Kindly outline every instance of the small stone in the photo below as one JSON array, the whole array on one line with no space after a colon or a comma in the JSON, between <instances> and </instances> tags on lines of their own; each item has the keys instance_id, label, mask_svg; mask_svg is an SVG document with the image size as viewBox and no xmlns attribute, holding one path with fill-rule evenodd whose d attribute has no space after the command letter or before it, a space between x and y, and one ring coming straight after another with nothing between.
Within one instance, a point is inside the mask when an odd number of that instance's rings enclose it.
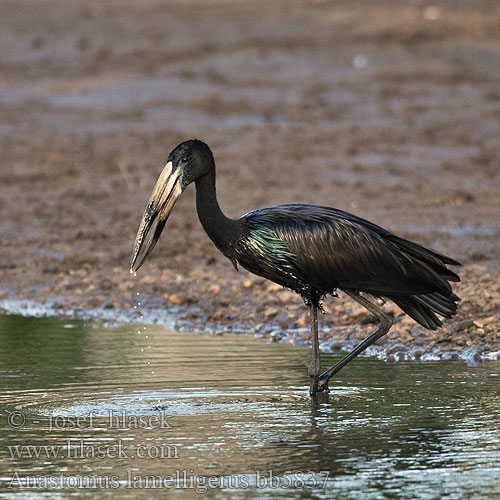
<instances>
[{"instance_id":1,"label":"small stone","mask_svg":"<svg viewBox=\"0 0 500 500\"><path fill-rule=\"evenodd\" d=\"M286 290L285 290L280 293L278 297L278 298L281 304L287 304L291 301L296 298L295 294Z\"/></svg>"},{"instance_id":2,"label":"small stone","mask_svg":"<svg viewBox=\"0 0 500 500\"><path fill-rule=\"evenodd\" d=\"M177 295L173 294L168 296L168 300L171 304L175 305L179 305L183 303L182 301Z\"/></svg>"},{"instance_id":3,"label":"small stone","mask_svg":"<svg viewBox=\"0 0 500 500\"><path fill-rule=\"evenodd\" d=\"M354 320L359 319L357 318L362 318L366 317L369 313L368 312L361 309L360 310L353 312L350 316L351 319Z\"/></svg>"},{"instance_id":4,"label":"small stone","mask_svg":"<svg viewBox=\"0 0 500 500\"><path fill-rule=\"evenodd\" d=\"M266 318L271 318L277 315L279 310L273 307L267 307L264 311L264 313L263 313Z\"/></svg>"},{"instance_id":5,"label":"small stone","mask_svg":"<svg viewBox=\"0 0 500 500\"><path fill-rule=\"evenodd\" d=\"M298 318L296 322L298 327L300 328L304 327L307 323L308 322L307 317L308 316L304 313L303 315Z\"/></svg>"},{"instance_id":6,"label":"small stone","mask_svg":"<svg viewBox=\"0 0 500 500\"><path fill-rule=\"evenodd\" d=\"M442 334L436 335L435 339L434 339L436 343L444 343L449 341L450 339L449 335L443 332Z\"/></svg>"},{"instance_id":7,"label":"small stone","mask_svg":"<svg viewBox=\"0 0 500 500\"><path fill-rule=\"evenodd\" d=\"M471 319L466 319L456 323L452 329L456 332L461 332L467 329L468 329L474 325L474 321Z\"/></svg>"},{"instance_id":8,"label":"small stone","mask_svg":"<svg viewBox=\"0 0 500 500\"><path fill-rule=\"evenodd\" d=\"M332 351L341 351L343 347L343 346L342 342L338 341L332 341L329 346Z\"/></svg>"},{"instance_id":9,"label":"small stone","mask_svg":"<svg viewBox=\"0 0 500 500\"><path fill-rule=\"evenodd\" d=\"M415 349L413 352L413 353L415 360L419 360L424 353L424 350L422 349Z\"/></svg>"},{"instance_id":10,"label":"small stone","mask_svg":"<svg viewBox=\"0 0 500 500\"><path fill-rule=\"evenodd\" d=\"M279 291L283 288L281 286L275 283L272 283L268 285L266 289L267 292L274 292Z\"/></svg>"},{"instance_id":11,"label":"small stone","mask_svg":"<svg viewBox=\"0 0 500 500\"><path fill-rule=\"evenodd\" d=\"M494 316L491 316L482 320L483 325L489 325L494 323L498 319Z\"/></svg>"},{"instance_id":12,"label":"small stone","mask_svg":"<svg viewBox=\"0 0 500 500\"><path fill-rule=\"evenodd\" d=\"M289 322L284 318L282 318L278 320L278 326L284 330L287 330L289 326Z\"/></svg>"}]
</instances>

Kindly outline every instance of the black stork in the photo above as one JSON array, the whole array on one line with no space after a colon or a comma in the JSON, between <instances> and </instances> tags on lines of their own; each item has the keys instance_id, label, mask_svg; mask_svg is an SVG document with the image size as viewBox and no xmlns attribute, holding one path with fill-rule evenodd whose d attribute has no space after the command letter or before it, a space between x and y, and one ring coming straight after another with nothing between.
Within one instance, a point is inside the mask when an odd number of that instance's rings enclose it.
<instances>
[{"instance_id":1,"label":"black stork","mask_svg":"<svg viewBox=\"0 0 500 500\"><path fill-rule=\"evenodd\" d=\"M215 245L233 264L237 271L239 265L251 272L268 279L299 294L310 309L312 340L312 360L309 369L311 396L328 389L329 378L356 356L388 332L394 322L390 316L366 297L370 296L391 300L418 323L428 329L433 330L442 325L437 315L448 318L456 313L458 297L453 293L449 282L457 282L461 279L445 265L461 265L453 259L413 242L403 239L368 221L341 210L317 205L291 204L254 210L235 220L224 216L216 197L215 164L211 149L201 140L190 140L180 144L171 152L149 199L136 238L131 261L131 272L136 271L152 251L177 200L190 183L195 182L197 213L202 226ZM333 294L340 289L368 310L380 321L377 329L331 368L321 373L319 350L317 313L321 301L326 295Z\"/></svg>"}]
</instances>

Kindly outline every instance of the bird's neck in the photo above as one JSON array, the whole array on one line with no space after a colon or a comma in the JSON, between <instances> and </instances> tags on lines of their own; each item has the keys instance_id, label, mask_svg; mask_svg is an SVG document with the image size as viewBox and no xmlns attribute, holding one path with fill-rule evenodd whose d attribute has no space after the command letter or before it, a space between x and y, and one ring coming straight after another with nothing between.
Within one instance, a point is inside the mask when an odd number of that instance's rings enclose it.
<instances>
[{"instance_id":1,"label":"bird's neck","mask_svg":"<svg viewBox=\"0 0 500 500\"><path fill-rule=\"evenodd\" d=\"M216 196L215 171L195 180L196 190L196 202L198 217L206 233L218 248L223 251L229 245L236 235L237 229L238 221L226 217L220 208Z\"/></svg>"}]
</instances>

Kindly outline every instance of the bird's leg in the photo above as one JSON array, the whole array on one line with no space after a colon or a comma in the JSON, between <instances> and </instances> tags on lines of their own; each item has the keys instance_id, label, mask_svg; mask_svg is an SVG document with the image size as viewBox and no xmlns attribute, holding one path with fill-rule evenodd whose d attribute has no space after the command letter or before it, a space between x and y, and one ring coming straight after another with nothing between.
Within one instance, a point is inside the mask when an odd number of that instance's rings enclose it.
<instances>
[{"instance_id":1,"label":"bird's leg","mask_svg":"<svg viewBox=\"0 0 500 500\"><path fill-rule=\"evenodd\" d=\"M318 327L317 311L318 307L315 301L311 300L309 305L310 311L310 318L312 341L312 360L308 370L310 378L310 395L313 396L317 394L319 377L321 369L321 364L319 350Z\"/></svg>"},{"instance_id":2,"label":"bird's leg","mask_svg":"<svg viewBox=\"0 0 500 500\"><path fill-rule=\"evenodd\" d=\"M328 391L328 383L330 378L341 369L355 357L362 352L368 347L375 342L389 331L393 323L393 319L381 309L361 295L357 292L346 290L342 290L348 295L374 314L379 319L379 325L376 331L371 335L356 346L351 352L330 368L320 375L319 380L319 391Z\"/></svg>"}]
</instances>

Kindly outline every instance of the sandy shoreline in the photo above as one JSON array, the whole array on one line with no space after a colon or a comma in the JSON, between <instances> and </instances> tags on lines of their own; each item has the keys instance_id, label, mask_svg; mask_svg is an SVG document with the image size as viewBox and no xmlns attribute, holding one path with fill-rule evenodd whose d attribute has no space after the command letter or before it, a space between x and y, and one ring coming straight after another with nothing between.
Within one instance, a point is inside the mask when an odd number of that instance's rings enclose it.
<instances>
[{"instance_id":1,"label":"sandy shoreline","mask_svg":"<svg viewBox=\"0 0 500 500\"><path fill-rule=\"evenodd\" d=\"M0 301L0 312L30 316L53 316L95 320L113 328L117 323L134 322L160 325L169 329L184 331L200 331L223 336L224 332L250 333L271 342L289 342L300 345L310 345L310 337L307 309L296 294L259 279L254 279L244 280L239 292L234 285L230 294L221 293L220 286L208 283L197 287L211 296L211 301L197 302L189 299L188 295L180 290L177 294L165 294L161 297L153 297L137 291L145 287L134 280L128 284L129 293L114 294L114 300L99 294L93 298L78 296L69 298L33 295L28 300L5 293ZM394 316L396 323L389 333L365 353L390 362L414 360L462 360L468 363L496 360L500 362L500 344L498 340L498 315L490 314L498 304L498 297L488 304L466 298L461 301L459 314L435 332L427 331L401 312L396 306L389 304L383 306ZM323 305L324 314L319 316L321 350L327 352L349 351L375 328L369 313L341 293L339 297L326 299ZM459 285L459 294L464 291L474 297L475 289L470 286Z\"/></svg>"}]
</instances>

